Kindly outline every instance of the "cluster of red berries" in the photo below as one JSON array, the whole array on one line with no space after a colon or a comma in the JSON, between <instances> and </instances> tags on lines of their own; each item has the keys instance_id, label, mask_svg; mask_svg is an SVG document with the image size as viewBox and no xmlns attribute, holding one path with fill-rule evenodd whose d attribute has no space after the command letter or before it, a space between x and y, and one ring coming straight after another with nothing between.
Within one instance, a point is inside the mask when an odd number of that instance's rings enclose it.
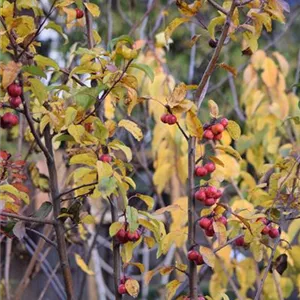
<instances>
[{"instance_id":1,"label":"cluster of red berries","mask_svg":"<svg viewBox=\"0 0 300 300\"><path fill-rule=\"evenodd\" d=\"M161 121L164 123L168 123L166 124L172 125L176 123L177 121L177 117L175 115L166 113L167 114L163 114L161 117Z\"/></svg>"},{"instance_id":2,"label":"cluster of red berries","mask_svg":"<svg viewBox=\"0 0 300 300\"><path fill-rule=\"evenodd\" d=\"M215 187L213 186L209 186L205 187L201 187L198 191L196 191L195 195L195 199L200 201L206 206L210 206L214 205L217 201L222 195L222 192Z\"/></svg>"},{"instance_id":3,"label":"cluster of red berries","mask_svg":"<svg viewBox=\"0 0 300 300\"><path fill-rule=\"evenodd\" d=\"M196 166L195 169L195 175L200 177L204 177L205 176L209 173L210 173L214 172L216 168L214 163L213 162L209 162L207 163L203 166Z\"/></svg>"},{"instance_id":4,"label":"cluster of red berries","mask_svg":"<svg viewBox=\"0 0 300 300\"><path fill-rule=\"evenodd\" d=\"M133 242L135 242L139 240L141 236L141 231L138 229L133 232L128 231L124 228L122 228L117 232L116 236L117 240L121 243L119 244L124 244L130 241Z\"/></svg>"},{"instance_id":5,"label":"cluster of red berries","mask_svg":"<svg viewBox=\"0 0 300 300\"><path fill-rule=\"evenodd\" d=\"M191 250L189 251L187 256L190 261L194 261L195 264L200 265L204 264L204 260L203 257L198 251L194 250Z\"/></svg>"},{"instance_id":6,"label":"cluster of red berries","mask_svg":"<svg viewBox=\"0 0 300 300\"><path fill-rule=\"evenodd\" d=\"M126 277L127 276L122 276L124 277L120 279L120 283L118 287L118 293L122 295L125 294L127 294L128 293L126 287L126 285L125 284L128 279L131 279Z\"/></svg>"},{"instance_id":7,"label":"cluster of red berries","mask_svg":"<svg viewBox=\"0 0 300 300\"><path fill-rule=\"evenodd\" d=\"M280 234L280 233L279 229L271 226L270 221L269 221L265 218L260 218L256 220L259 221L260 221L266 226L262 229L261 233L264 235L270 235L268 236L274 239L277 238Z\"/></svg>"},{"instance_id":8,"label":"cluster of red berries","mask_svg":"<svg viewBox=\"0 0 300 300\"><path fill-rule=\"evenodd\" d=\"M227 224L227 218L224 216L220 216L222 217L215 218L211 216L212 217L202 217L199 221L198 223L200 227L204 230L206 236L210 237L214 236L215 232L213 226L214 218L216 222L221 222L225 227Z\"/></svg>"},{"instance_id":9,"label":"cluster of red berries","mask_svg":"<svg viewBox=\"0 0 300 300\"><path fill-rule=\"evenodd\" d=\"M224 118L222 118L219 122L212 125L208 125L204 127L205 129L203 136L205 139L212 140L221 140L222 136L222 132L224 131L228 124L228 119Z\"/></svg>"},{"instance_id":10,"label":"cluster of red berries","mask_svg":"<svg viewBox=\"0 0 300 300\"><path fill-rule=\"evenodd\" d=\"M84 14L83 10L82 10L78 8L75 9L76 13L76 19L81 19L84 15Z\"/></svg>"},{"instance_id":11,"label":"cluster of red berries","mask_svg":"<svg viewBox=\"0 0 300 300\"><path fill-rule=\"evenodd\" d=\"M104 162L109 163L112 161L112 157L108 154L102 154L99 158L99 160Z\"/></svg>"}]
</instances>

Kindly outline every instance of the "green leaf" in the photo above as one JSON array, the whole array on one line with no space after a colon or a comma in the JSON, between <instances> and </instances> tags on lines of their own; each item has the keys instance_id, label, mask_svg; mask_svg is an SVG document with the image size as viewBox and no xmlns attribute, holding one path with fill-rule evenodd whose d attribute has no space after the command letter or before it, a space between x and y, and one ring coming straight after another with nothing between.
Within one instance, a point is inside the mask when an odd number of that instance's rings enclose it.
<instances>
[{"instance_id":1,"label":"green leaf","mask_svg":"<svg viewBox=\"0 0 300 300\"><path fill-rule=\"evenodd\" d=\"M101 196L105 198L109 197L110 195L116 191L117 186L117 182L115 178L113 177L102 177L98 185L98 189L101 193Z\"/></svg>"},{"instance_id":2,"label":"green leaf","mask_svg":"<svg viewBox=\"0 0 300 300\"><path fill-rule=\"evenodd\" d=\"M130 232L134 232L138 227L139 226L138 221L138 212L136 208L129 206L127 206L126 209L126 216L128 224L129 230Z\"/></svg>"},{"instance_id":3,"label":"green leaf","mask_svg":"<svg viewBox=\"0 0 300 300\"><path fill-rule=\"evenodd\" d=\"M41 68L37 66L32 65L30 66L23 66L23 71L29 73L33 75L38 76L45 78L47 78L46 74L44 72Z\"/></svg>"},{"instance_id":4,"label":"green leaf","mask_svg":"<svg viewBox=\"0 0 300 300\"><path fill-rule=\"evenodd\" d=\"M76 109L72 107L68 107L65 114L65 126L67 126L67 127L75 120L77 115L77 111Z\"/></svg>"},{"instance_id":5,"label":"green leaf","mask_svg":"<svg viewBox=\"0 0 300 300\"><path fill-rule=\"evenodd\" d=\"M76 90L75 94L73 94L73 96L77 104L86 110L92 106L95 102L98 97L99 93L107 87L104 85L100 85L94 88L86 87L84 87Z\"/></svg>"},{"instance_id":6,"label":"green leaf","mask_svg":"<svg viewBox=\"0 0 300 300\"><path fill-rule=\"evenodd\" d=\"M29 88L31 88L30 89L42 105L43 102L44 103L45 100L47 100L48 92L45 85L38 79L34 78L29 78L28 80L31 84Z\"/></svg>"},{"instance_id":7,"label":"green leaf","mask_svg":"<svg viewBox=\"0 0 300 300\"><path fill-rule=\"evenodd\" d=\"M104 125L99 119L96 119L94 122L95 131L94 132L95 137L98 138L101 144L106 144L106 140L107 140L109 134L108 130Z\"/></svg>"},{"instance_id":8,"label":"green leaf","mask_svg":"<svg viewBox=\"0 0 300 300\"><path fill-rule=\"evenodd\" d=\"M32 216L32 217L40 219L44 219L48 216L52 209L52 203L48 201L47 201L43 203L40 207Z\"/></svg>"},{"instance_id":9,"label":"green leaf","mask_svg":"<svg viewBox=\"0 0 300 300\"><path fill-rule=\"evenodd\" d=\"M152 83L154 80L154 75L155 77L153 70L148 65L144 64L137 63L133 63L129 66L132 68L135 68L140 70L144 72L149 78L151 81Z\"/></svg>"},{"instance_id":10,"label":"green leaf","mask_svg":"<svg viewBox=\"0 0 300 300\"><path fill-rule=\"evenodd\" d=\"M56 71L59 70L59 66L55 61L50 58L40 55L35 55L34 57L34 61L36 62L39 67L44 68L48 66L49 67L53 67Z\"/></svg>"},{"instance_id":11,"label":"green leaf","mask_svg":"<svg viewBox=\"0 0 300 300\"><path fill-rule=\"evenodd\" d=\"M217 25L223 25L226 19L226 17L224 16L218 16L220 17L213 18L209 24L208 27L208 31L210 35L210 36L213 40L217 39L215 37L215 29Z\"/></svg>"},{"instance_id":12,"label":"green leaf","mask_svg":"<svg viewBox=\"0 0 300 300\"><path fill-rule=\"evenodd\" d=\"M133 38L128 35L122 35L118 37L111 40L108 45L108 49L110 52L119 41L123 41L129 43L131 45L133 45L134 41Z\"/></svg>"}]
</instances>

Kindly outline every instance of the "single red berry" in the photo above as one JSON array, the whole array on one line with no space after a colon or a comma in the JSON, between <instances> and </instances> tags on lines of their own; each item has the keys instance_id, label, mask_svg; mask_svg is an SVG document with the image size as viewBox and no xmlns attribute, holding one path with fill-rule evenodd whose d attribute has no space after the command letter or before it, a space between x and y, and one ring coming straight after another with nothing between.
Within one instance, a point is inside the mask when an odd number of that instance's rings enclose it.
<instances>
[{"instance_id":1,"label":"single red berry","mask_svg":"<svg viewBox=\"0 0 300 300\"><path fill-rule=\"evenodd\" d=\"M1 118L0 124L2 128L6 129L7 128L11 128L16 125L17 125L19 121L18 116L10 112L6 112Z\"/></svg>"},{"instance_id":2,"label":"single red berry","mask_svg":"<svg viewBox=\"0 0 300 300\"><path fill-rule=\"evenodd\" d=\"M167 123L166 120L166 116L167 118L168 114L164 114L160 117L162 118L160 118L163 123Z\"/></svg>"},{"instance_id":3,"label":"single red berry","mask_svg":"<svg viewBox=\"0 0 300 300\"><path fill-rule=\"evenodd\" d=\"M204 190L200 189L195 193L195 199L200 201L204 201L206 198L206 194Z\"/></svg>"},{"instance_id":4,"label":"single red berry","mask_svg":"<svg viewBox=\"0 0 300 300\"><path fill-rule=\"evenodd\" d=\"M99 159L99 160L104 162L109 163L112 161L112 157L108 154L102 154Z\"/></svg>"},{"instance_id":5,"label":"single red berry","mask_svg":"<svg viewBox=\"0 0 300 300\"><path fill-rule=\"evenodd\" d=\"M187 256L189 260L193 260L191 261L197 260L197 259L200 254L195 250L191 250L188 252L188 256Z\"/></svg>"},{"instance_id":6,"label":"single red berry","mask_svg":"<svg viewBox=\"0 0 300 300\"><path fill-rule=\"evenodd\" d=\"M208 229L211 226L212 222L213 222L211 218L203 217L199 220L199 222L198 223L200 227L204 229Z\"/></svg>"},{"instance_id":7,"label":"single red berry","mask_svg":"<svg viewBox=\"0 0 300 300\"><path fill-rule=\"evenodd\" d=\"M17 97L21 95L22 94L22 90L21 86L17 85L19 84L13 83L12 84L8 86L7 91L9 95L9 96L13 97Z\"/></svg>"},{"instance_id":8,"label":"single red berry","mask_svg":"<svg viewBox=\"0 0 300 300\"><path fill-rule=\"evenodd\" d=\"M224 128L226 128L228 124L228 119L227 118L223 118L220 120L220 124L222 124Z\"/></svg>"},{"instance_id":9,"label":"single red berry","mask_svg":"<svg viewBox=\"0 0 300 300\"><path fill-rule=\"evenodd\" d=\"M208 186L205 191L207 197L210 198L214 198L217 192L218 191L216 187L212 186Z\"/></svg>"},{"instance_id":10,"label":"single red berry","mask_svg":"<svg viewBox=\"0 0 300 300\"><path fill-rule=\"evenodd\" d=\"M166 123L169 123L167 124L172 125L176 123L177 121L177 120L176 116L171 114L167 114L165 118Z\"/></svg>"},{"instance_id":11,"label":"single red berry","mask_svg":"<svg viewBox=\"0 0 300 300\"><path fill-rule=\"evenodd\" d=\"M216 140L221 140L222 138L222 133L218 133L220 134L215 135L213 139Z\"/></svg>"},{"instance_id":12,"label":"single red berry","mask_svg":"<svg viewBox=\"0 0 300 300\"><path fill-rule=\"evenodd\" d=\"M133 232L134 233L130 232L127 232L127 236L129 241L136 242L140 237L140 233L137 231Z\"/></svg>"},{"instance_id":13,"label":"single red berry","mask_svg":"<svg viewBox=\"0 0 300 300\"><path fill-rule=\"evenodd\" d=\"M269 233L268 233L270 237L274 239L275 238L277 238L280 234L279 230L276 228L272 228L274 227L270 228Z\"/></svg>"},{"instance_id":14,"label":"single red berry","mask_svg":"<svg viewBox=\"0 0 300 300\"><path fill-rule=\"evenodd\" d=\"M222 195L222 191L221 190L217 190L214 196L215 199L219 199Z\"/></svg>"},{"instance_id":15,"label":"single red berry","mask_svg":"<svg viewBox=\"0 0 300 300\"><path fill-rule=\"evenodd\" d=\"M206 176L208 172L207 171L205 167L203 167L197 166L195 172L196 176L202 177Z\"/></svg>"},{"instance_id":16,"label":"single red berry","mask_svg":"<svg viewBox=\"0 0 300 300\"><path fill-rule=\"evenodd\" d=\"M213 237L215 233L213 228L210 228L205 230L205 235L209 237Z\"/></svg>"},{"instance_id":17,"label":"single red berry","mask_svg":"<svg viewBox=\"0 0 300 300\"><path fill-rule=\"evenodd\" d=\"M243 236L238 238L235 240L235 245L237 246L241 246L241 247L245 245L244 237Z\"/></svg>"},{"instance_id":18,"label":"single red berry","mask_svg":"<svg viewBox=\"0 0 300 300\"><path fill-rule=\"evenodd\" d=\"M9 104L10 102L11 107L15 108L19 107L19 106L22 102L21 97L17 96L18 97L11 97L9 100Z\"/></svg>"},{"instance_id":19,"label":"single red berry","mask_svg":"<svg viewBox=\"0 0 300 300\"><path fill-rule=\"evenodd\" d=\"M120 284L118 287L118 293L122 295L127 293L127 290L125 284Z\"/></svg>"},{"instance_id":20,"label":"single red berry","mask_svg":"<svg viewBox=\"0 0 300 300\"><path fill-rule=\"evenodd\" d=\"M221 216L221 217L217 219L217 221L222 223L222 225L223 223L225 227L227 224L227 218L223 216Z\"/></svg>"},{"instance_id":21,"label":"single red berry","mask_svg":"<svg viewBox=\"0 0 300 300\"><path fill-rule=\"evenodd\" d=\"M198 265L200 265L204 264L204 260L202 255L199 254L196 260L195 259L195 263Z\"/></svg>"},{"instance_id":22,"label":"single red berry","mask_svg":"<svg viewBox=\"0 0 300 300\"><path fill-rule=\"evenodd\" d=\"M270 230L270 227L269 226L265 226L262 230L261 232L264 236L265 235L269 234Z\"/></svg>"},{"instance_id":23,"label":"single red berry","mask_svg":"<svg viewBox=\"0 0 300 300\"><path fill-rule=\"evenodd\" d=\"M78 8L74 9L76 10L76 17L77 19L81 19L84 15L84 14L83 10L82 10Z\"/></svg>"},{"instance_id":24,"label":"single red berry","mask_svg":"<svg viewBox=\"0 0 300 300\"><path fill-rule=\"evenodd\" d=\"M204 166L204 168L208 171L206 172L210 173L214 172L216 168L214 163L212 162L208 162L210 163L206 163Z\"/></svg>"},{"instance_id":25,"label":"single red berry","mask_svg":"<svg viewBox=\"0 0 300 300\"><path fill-rule=\"evenodd\" d=\"M122 243L122 244L127 242L128 240L128 235L127 231L123 228L122 228L117 232L116 236L120 243Z\"/></svg>"},{"instance_id":26,"label":"single red berry","mask_svg":"<svg viewBox=\"0 0 300 300\"><path fill-rule=\"evenodd\" d=\"M204 202L205 206L211 206L215 204L216 203L216 199L214 198L206 198Z\"/></svg>"},{"instance_id":27,"label":"single red berry","mask_svg":"<svg viewBox=\"0 0 300 300\"><path fill-rule=\"evenodd\" d=\"M212 131L214 135L218 135L218 134L223 132L224 130L224 126L222 124L218 123L219 124L216 124L211 127L211 131Z\"/></svg>"},{"instance_id":28,"label":"single red berry","mask_svg":"<svg viewBox=\"0 0 300 300\"><path fill-rule=\"evenodd\" d=\"M212 131L209 129L208 129L204 131L203 136L204 138L210 140L214 139L214 135Z\"/></svg>"},{"instance_id":29,"label":"single red berry","mask_svg":"<svg viewBox=\"0 0 300 300\"><path fill-rule=\"evenodd\" d=\"M210 39L208 43L211 48L216 48L218 43L218 42L217 38L216 40Z\"/></svg>"}]
</instances>

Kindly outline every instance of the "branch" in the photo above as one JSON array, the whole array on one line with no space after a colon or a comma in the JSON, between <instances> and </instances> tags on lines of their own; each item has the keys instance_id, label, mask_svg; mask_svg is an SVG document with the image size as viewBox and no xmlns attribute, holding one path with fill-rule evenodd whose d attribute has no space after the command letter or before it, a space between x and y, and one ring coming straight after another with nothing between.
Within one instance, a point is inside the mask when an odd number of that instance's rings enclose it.
<instances>
[{"instance_id":1,"label":"branch","mask_svg":"<svg viewBox=\"0 0 300 300\"><path fill-rule=\"evenodd\" d=\"M85 14L87 30L88 46L89 49L92 49L94 46L94 42L92 24L92 18L90 13L86 6L85 7ZM89 3L89 0L86 0L83 2L88 3Z\"/></svg>"},{"instance_id":2,"label":"branch","mask_svg":"<svg viewBox=\"0 0 300 300\"><path fill-rule=\"evenodd\" d=\"M221 12L226 15L228 15L228 11L221 6L216 2L213 0L208 0L209 3L214 7ZM254 0L250 0L252 1Z\"/></svg>"},{"instance_id":3,"label":"branch","mask_svg":"<svg viewBox=\"0 0 300 300\"><path fill-rule=\"evenodd\" d=\"M94 182L87 184L82 185L68 190L59 194L55 200L57 200L61 198L63 196L73 192L79 189L86 187L92 186L98 183L96 180L95 182Z\"/></svg>"},{"instance_id":4,"label":"branch","mask_svg":"<svg viewBox=\"0 0 300 300\"><path fill-rule=\"evenodd\" d=\"M30 231L36 234L46 241L48 243L57 249L57 244L54 242L50 240L50 239L40 232L34 229L30 228L26 228L26 230Z\"/></svg>"},{"instance_id":5,"label":"branch","mask_svg":"<svg viewBox=\"0 0 300 300\"><path fill-rule=\"evenodd\" d=\"M55 221L49 220L40 219L29 217L19 215L11 213L1 212L0 211L0 216L3 216L20 220L32 223L36 223L45 224L55 225Z\"/></svg>"}]
</instances>

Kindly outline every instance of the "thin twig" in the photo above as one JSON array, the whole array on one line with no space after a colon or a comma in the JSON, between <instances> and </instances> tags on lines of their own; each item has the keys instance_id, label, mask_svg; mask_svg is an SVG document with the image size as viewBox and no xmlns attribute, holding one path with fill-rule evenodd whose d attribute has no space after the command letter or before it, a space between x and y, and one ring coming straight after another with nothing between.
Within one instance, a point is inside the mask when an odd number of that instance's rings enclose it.
<instances>
[{"instance_id":1,"label":"thin twig","mask_svg":"<svg viewBox=\"0 0 300 300\"><path fill-rule=\"evenodd\" d=\"M46 241L48 243L57 249L57 244L54 242L50 240L50 239L40 232L34 229L30 228L26 228L26 230L30 231L36 234Z\"/></svg>"},{"instance_id":2,"label":"thin twig","mask_svg":"<svg viewBox=\"0 0 300 300\"><path fill-rule=\"evenodd\" d=\"M209 3L215 8L221 12L226 15L228 15L228 11L218 4L218 3L213 0L208 0ZM250 0L252 1L254 0Z\"/></svg>"},{"instance_id":3,"label":"thin twig","mask_svg":"<svg viewBox=\"0 0 300 300\"><path fill-rule=\"evenodd\" d=\"M55 225L55 221L49 220L40 219L29 217L19 215L11 213L3 212L4 211L0 212L0 216L3 216L8 217L25 221L32 223L36 223L45 224Z\"/></svg>"}]
</instances>

